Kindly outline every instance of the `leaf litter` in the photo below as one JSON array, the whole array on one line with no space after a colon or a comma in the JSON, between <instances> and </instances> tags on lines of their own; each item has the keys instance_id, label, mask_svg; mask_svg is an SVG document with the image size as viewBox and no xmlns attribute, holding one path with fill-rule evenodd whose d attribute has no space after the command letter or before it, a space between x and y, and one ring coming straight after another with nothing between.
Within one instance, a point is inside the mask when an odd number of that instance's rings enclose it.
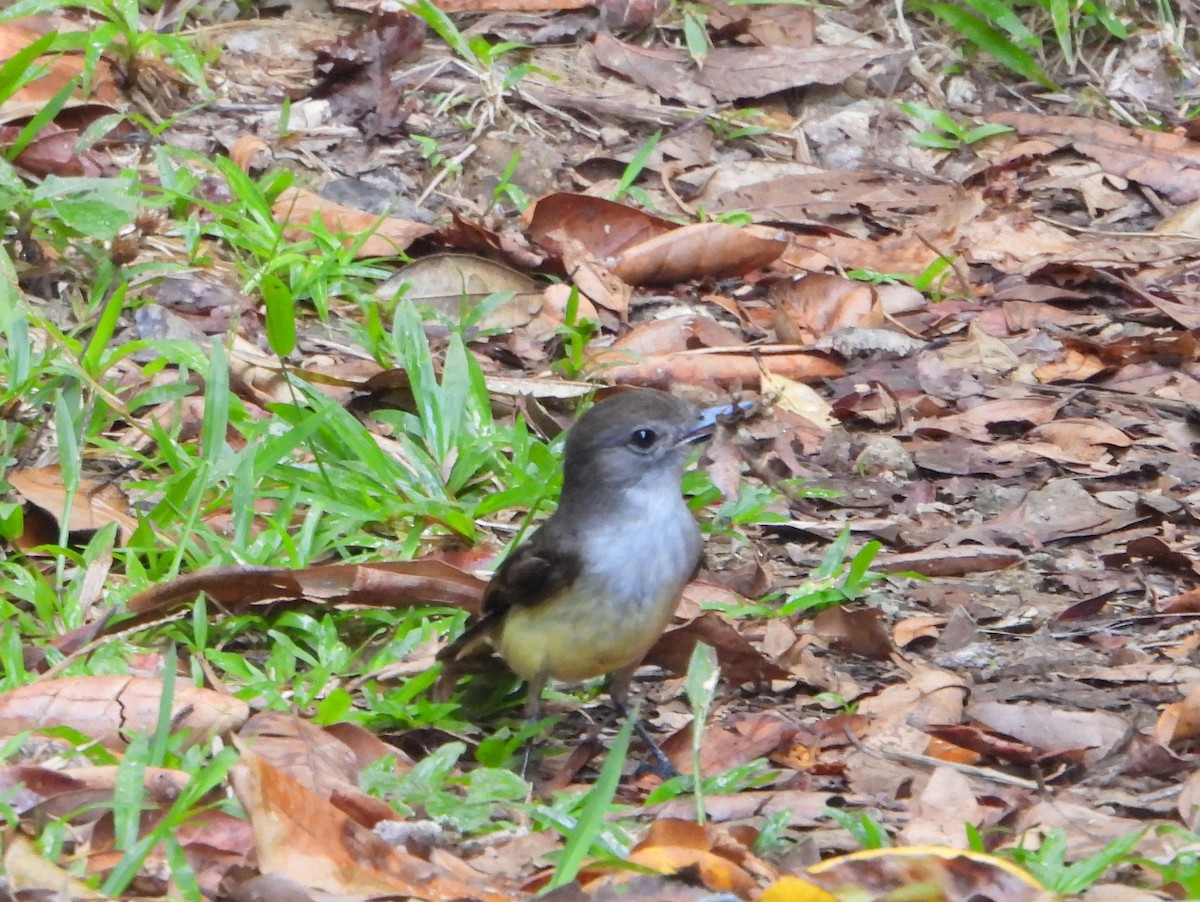
<instances>
[{"instance_id":1,"label":"leaf litter","mask_svg":"<svg viewBox=\"0 0 1200 902\"><path fill-rule=\"evenodd\" d=\"M745 897L802 898L788 873L827 887L935 881L945 897L1038 898L1025 876L983 856L847 857L811 871L799 845L777 862L752 851L769 822L828 857L856 846L823 806L869 812L907 845L963 846L967 821L996 846L1024 833L1061 829L1078 855L1155 825L1195 828L1193 746L1200 727L1194 633L1197 379L1195 148L1190 131L1159 132L1051 107L1032 94L1007 110L986 67L969 68L936 90L908 23L866 5L839 10L712 4L703 63L680 44L678 12L656 4L478 2L448 6L469 38L524 42L525 76L497 91L498 57L449 55L415 16L360 2L316 13L298 4L196 31L222 48L210 67L224 100L192 106L185 83L144 69L123 95L109 59L13 161L25 175L110 177L138 162L113 141L78 147L77 136L100 116L136 109L174 118L158 140L215 156L222 147L242 171L280 166L301 176L270 208L289 242L323 230L359 259L412 254L408 277L428 297L516 292L471 343L502 417L519 408L548 435L565 425L582 386L548 370L571 305L599 324L578 374L597 383L672 386L697 398L760 392L763 409L710 454L727 497L747 484L777 489L773 505L710 538L705 580L690 587L677 620L650 655L649 715L678 769L689 770L692 729L682 679L697 641L713 646L723 673L700 764L708 779L767 758L774 770L705 799L708 825L691 824L692 800L652 801L658 780L629 763L620 798L651 825L628 859ZM177 835L206 894L218 898L290 891L346 897L527 898L547 877L548 834L513 828L469 840L436 819L403 818L358 789L364 770L388 751L399 779L458 737L321 730L302 715L249 714L206 664L208 688L175 687L173 726L234 744L241 757L228 780L249 822L213 809ZM481 581L428 550L427 560L285 568L230 566L164 581L59 637L59 652L81 656L112 633L162 620L203 594L232 616L258 603L279 613L329 607L477 602ZM39 678L0 697L0 732L70 728L119 752L138 731L152 731L162 685L155 654L141 676L58 677L45 656L28 656ZM287 396L252 293L211 291L232 273L221 260L174 275L174 338L198 345L233 330L245 344L234 390L261 415ZM6 476L26 510L25 548L115 525L121 544L135 532L145 484L97 473L70 490L55 464L20 464ZM291 370L368 420L386 392L405 394L404 375L369 361L335 322L359 315L347 304L328 325L304 316ZM800 592L841 527L883 544L870 568L893 576L844 606L766 620L707 610ZM111 775L57 764L79 752L54 730L0 774L22 820L113 793ZM894 101L903 99L1010 126L1013 133L947 154L914 147ZM570 710L548 740L584 752L541 762L546 785L588 784L607 735ZM568 893L601 900L623 879L635 897L694 893L685 881L593 869ZM20 839L5 838L5 865L15 890L74 885ZM104 875L115 864L113 814L72 819L88 871ZM121 252L133 260L185 260L167 225L146 221ZM0 142L57 90L37 79L0 107ZM153 421L198 430L202 405L158 407L118 441L143 449ZM52 20L0 24L10 56L46 30L88 27L65 11ZM657 214L620 197L622 174L638 165L637 193ZM166 818L173 794L145 797L150 823ZM676 215L744 215L754 223L674 221ZM1173 847L1149 832L1139 848L1153 858ZM382 821L408 823L389 843L370 830ZM517 191L532 203L525 220L504 212ZM546 274L579 288L574 301L543 282ZM147 866L142 893L166 894ZM789 490L798 478L837 497ZM214 197L233 191L208 171Z\"/></svg>"}]
</instances>

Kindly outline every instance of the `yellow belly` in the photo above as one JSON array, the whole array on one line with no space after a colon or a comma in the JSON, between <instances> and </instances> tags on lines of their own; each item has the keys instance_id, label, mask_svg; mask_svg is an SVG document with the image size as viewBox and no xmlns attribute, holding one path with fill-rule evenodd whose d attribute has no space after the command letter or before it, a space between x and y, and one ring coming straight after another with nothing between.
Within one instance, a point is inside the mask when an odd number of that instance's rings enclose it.
<instances>
[{"instance_id":1,"label":"yellow belly","mask_svg":"<svg viewBox=\"0 0 1200 902\"><path fill-rule=\"evenodd\" d=\"M577 682L619 670L640 660L663 632L677 606L681 585L666 586L661 597L634 602L599 599L587 591L561 596L537 606L510 610L496 639L497 650L517 674L529 681L542 674L561 681Z\"/></svg>"}]
</instances>

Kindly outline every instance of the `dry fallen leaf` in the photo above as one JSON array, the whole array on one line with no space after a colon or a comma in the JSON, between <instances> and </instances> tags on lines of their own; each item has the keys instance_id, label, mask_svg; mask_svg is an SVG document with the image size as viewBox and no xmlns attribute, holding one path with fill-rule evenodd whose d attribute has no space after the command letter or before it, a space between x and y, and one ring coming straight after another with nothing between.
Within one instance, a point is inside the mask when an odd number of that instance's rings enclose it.
<instances>
[{"instance_id":1,"label":"dry fallen leaf","mask_svg":"<svg viewBox=\"0 0 1200 902\"><path fill-rule=\"evenodd\" d=\"M22 731L67 726L112 748L122 748L130 734L154 732L162 702L163 683L155 679L115 676L80 676L31 683L0 695L0 735L10 736ZM249 706L241 700L181 680L176 682L172 705L172 730L180 734L188 733L188 745L203 743L217 736L226 735L238 727L249 715Z\"/></svg>"},{"instance_id":2,"label":"dry fallen leaf","mask_svg":"<svg viewBox=\"0 0 1200 902\"><path fill-rule=\"evenodd\" d=\"M400 893L414 899L444 902L460 899L477 899L494 902L515 898L508 890L492 885L468 883L423 859L391 846L252 752L243 750L241 764L235 769L232 783L253 827L259 867L263 874L282 874L304 886L339 895L376 895Z\"/></svg>"},{"instance_id":3,"label":"dry fallen leaf","mask_svg":"<svg viewBox=\"0 0 1200 902\"><path fill-rule=\"evenodd\" d=\"M70 508L66 515L68 531L95 530L108 523L115 522L123 540L127 540L138 525L138 520L128 512L128 502L122 491L114 484L84 477L80 479L77 489L70 497ZM61 520L68 494L59 466L34 469L10 470L6 476L13 488L29 501Z\"/></svg>"},{"instance_id":4,"label":"dry fallen leaf","mask_svg":"<svg viewBox=\"0 0 1200 902\"><path fill-rule=\"evenodd\" d=\"M332 234L345 236L343 242L346 246L357 245L356 256L361 257L390 257L399 255L418 239L434 232L434 226L392 217L384 217L348 207L325 199L306 189L292 187L283 192L272 207L273 214L285 227L285 235L289 240L300 241L307 237L310 225L315 218ZM360 237L369 233L369 237L363 242Z\"/></svg>"},{"instance_id":5,"label":"dry fallen leaf","mask_svg":"<svg viewBox=\"0 0 1200 902\"><path fill-rule=\"evenodd\" d=\"M809 868L805 877L830 890L839 892L839 898L850 891L867 898L878 898L916 886L927 887L933 898L947 902L964 902L981 897L1009 902L1050 902L1055 897L1028 874L1007 860L977 852L935 847L898 847L886 849L867 850L836 857Z\"/></svg>"}]
</instances>

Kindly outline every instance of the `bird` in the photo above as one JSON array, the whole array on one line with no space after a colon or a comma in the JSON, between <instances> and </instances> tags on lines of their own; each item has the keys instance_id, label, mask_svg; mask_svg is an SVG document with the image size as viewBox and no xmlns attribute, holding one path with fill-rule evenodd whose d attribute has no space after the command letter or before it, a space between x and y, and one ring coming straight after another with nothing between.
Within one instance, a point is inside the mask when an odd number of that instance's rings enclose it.
<instances>
[{"instance_id":1,"label":"bird","mask_svg":"<svg viewBox=\"0 0 1200 902\"><path fill-rule=\"evenodd\" d=\"M568 430L564 448L562 489L556 511L497 567L484 592L480 618L437 656L449 666L488 644L527 685L525 717L533 722L538 718L543 690L550 679L572 684L609 674L609 694L619 715L626 716L628 693L634 672L670 622L685 586L698 570L703 544L701 531L682 494L681 481L694 444L712 436L718 417L746 404L698 410L674 395L651 388L616 393L594 405ZM639 721L634 726L663 770L671 766Z\"/></svg>"}]
</instances>

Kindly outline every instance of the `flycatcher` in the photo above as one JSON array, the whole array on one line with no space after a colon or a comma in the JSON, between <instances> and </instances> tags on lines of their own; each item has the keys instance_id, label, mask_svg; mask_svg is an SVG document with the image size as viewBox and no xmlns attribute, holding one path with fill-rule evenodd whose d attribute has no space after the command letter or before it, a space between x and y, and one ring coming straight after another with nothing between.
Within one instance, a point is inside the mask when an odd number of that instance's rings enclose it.
<instances>
[{"instance_id":1,"label":"flycatcher","mask_svg":"<svg viewBox=\"0 0 1200 902\"><path fill-rule=\"evenodd\" d=\"M718 415L734 412L729 406L699 412L682 400L656 390L638 390L615 395L595 405L569 430L565 445L562 492L556 512L499 566L484 593L481 618L438 656L445 662L459 661L486 640L527 684L526 716L536 718L547 679L576 682L611 673L610 696L623 713L632 674L671 620L684 587L698 568L702 547L701 532L680 491L690 445L712 435ZM639 732L662 762L661 754L639 724Z\"/></svg>"}]
</instances>

